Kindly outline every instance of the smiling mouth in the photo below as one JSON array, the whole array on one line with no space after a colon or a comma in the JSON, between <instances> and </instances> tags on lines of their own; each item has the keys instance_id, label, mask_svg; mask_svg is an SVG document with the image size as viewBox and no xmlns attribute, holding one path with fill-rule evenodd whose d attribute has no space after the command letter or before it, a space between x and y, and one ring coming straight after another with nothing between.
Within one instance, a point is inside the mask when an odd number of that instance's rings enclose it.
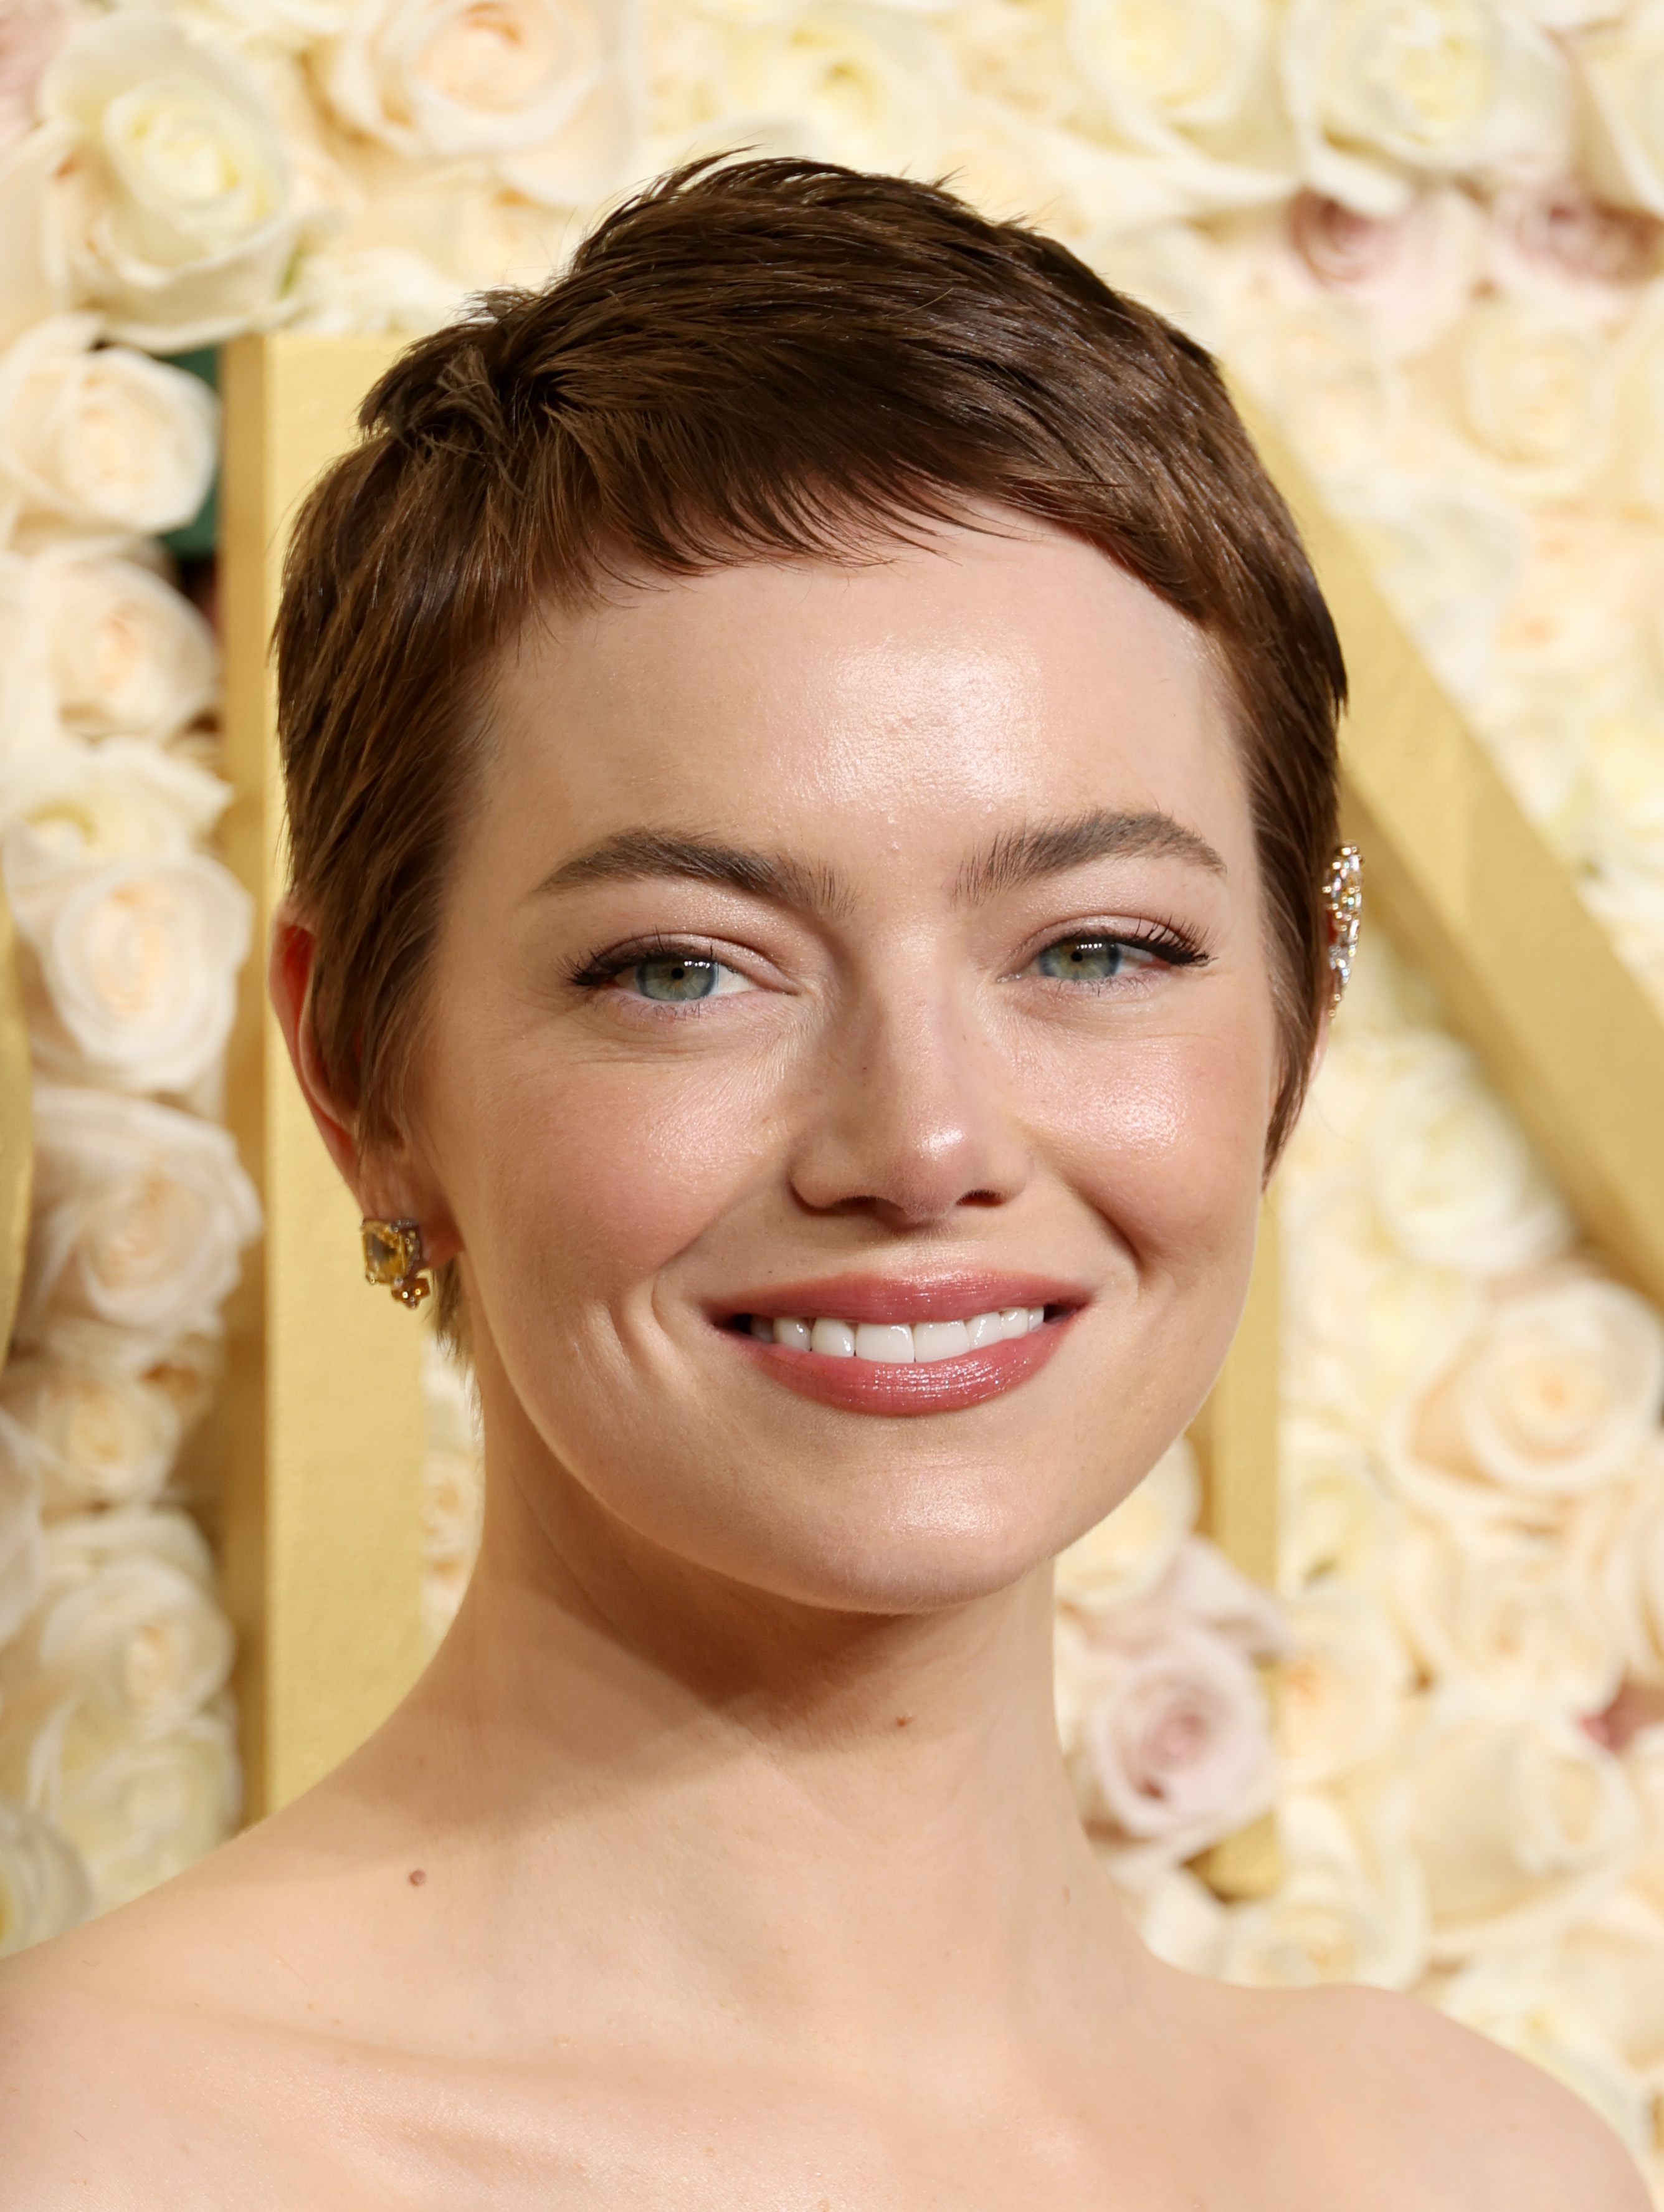
<instances>
[{"instance_id":1,"label":"smiling mouth","mask_svg":"<svg viewBox=\"0 0 1664 2212\"><path fill-rule=\"evenodd\" d=\"M894 1366L932 1364L990 1350L997 1345L1026 1338L1067 1310L1060 1307L1012 1305L956 1318L901 1322L853 1322L834 1316L738 1315L729 1325L761 1342L796 1352Z\"/></svg>"}]
</instances>

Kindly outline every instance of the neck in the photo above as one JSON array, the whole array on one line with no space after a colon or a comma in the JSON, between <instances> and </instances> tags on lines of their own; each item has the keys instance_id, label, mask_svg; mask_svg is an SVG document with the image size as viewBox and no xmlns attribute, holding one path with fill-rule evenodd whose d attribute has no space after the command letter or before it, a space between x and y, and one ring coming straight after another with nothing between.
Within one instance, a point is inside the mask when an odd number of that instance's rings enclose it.
<instances>
[{"instance_id":1,"label":"neck","mask_svg":"<svg viewBox=\"0 0 1664 2212\"><path fill-rule=\"evenodd\" d=\"M836 2039L841 2016L866 2038L886 2013L906 2035L994 2009L1024 2025L1080 2002L1079 1976L1102 1998L1142 1955L1092 1862L1060 1768L1052 1713L1052 1607L1049 1567L995 1595L926 1615L871 1617L809 1607L723 1583L626 1537L563 1475L530 1512L519 1486L493 1474L481 1560L453 1632L406 1713L422 1730L441 1857L517 1852L515 1943L594 1913L626 1945L636 1984L706 2018L725 2008L770 2040Z\"/></svg>"}]
</instances>

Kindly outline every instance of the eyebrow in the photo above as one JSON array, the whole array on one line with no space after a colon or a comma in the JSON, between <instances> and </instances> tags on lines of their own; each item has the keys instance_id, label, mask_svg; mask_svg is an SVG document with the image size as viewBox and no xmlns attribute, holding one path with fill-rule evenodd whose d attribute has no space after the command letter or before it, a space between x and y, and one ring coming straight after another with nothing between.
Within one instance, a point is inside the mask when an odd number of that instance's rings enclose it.
<instances>
[{"instance_id":1,"label":"eyebrow","mask_svg":"<svg viewBox=\"0 0 1664 2212\"><path fill-rule=\"evenodd\" d=\"M552 896L602 883L680 878L719 884L785 907L835 916L847 914L853 904L847 889L833 871L698 835L635 828L615 833L559 866L537 884L532 896ZM1205 839L1162 811L1120 811L1097 810L1059 821L1003 832L960 870L955 896L959 903L977 904L999 893L1108 857L1172 857L1224 877L1224 860Z\"/></svg>"}]
</instances>

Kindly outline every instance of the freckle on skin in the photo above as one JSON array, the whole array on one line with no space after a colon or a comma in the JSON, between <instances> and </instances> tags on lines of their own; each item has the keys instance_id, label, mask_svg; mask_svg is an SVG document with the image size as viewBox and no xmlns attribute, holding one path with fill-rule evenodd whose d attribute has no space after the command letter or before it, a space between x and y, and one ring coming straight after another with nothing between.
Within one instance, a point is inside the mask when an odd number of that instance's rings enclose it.
<instances>
[{"instance_id":1,"label":"freckle on skin","mask_svg":"<svg viewBox=\"0 0 1664 2212\"><path fill-rule=\"evenodd\" d=\"M904 1729L911 1724L913 1717L909 1714L904 1714L897 1717L896 1724L898 1729Z\"/></svg>"},{"instance_id":2,"label":"freckle on skin","mask_svg":"<svg viewBox=\"0 0 1664 2212\"><path fill-rule=\"evenodd\" d=\"M425 1871L419 1868L410 1871L408 1879L411 1887L420 1887L424 1883L427 1878Z\"/></svg>"}]
</instances>

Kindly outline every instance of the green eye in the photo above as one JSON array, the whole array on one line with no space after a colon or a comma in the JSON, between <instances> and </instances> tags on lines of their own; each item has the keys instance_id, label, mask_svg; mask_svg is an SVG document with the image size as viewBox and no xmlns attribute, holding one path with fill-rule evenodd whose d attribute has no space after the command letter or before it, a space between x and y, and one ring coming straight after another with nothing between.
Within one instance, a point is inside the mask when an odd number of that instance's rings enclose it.
<instances>
[{"instance_id":1,"label":"green eye","mask_svg":"<svg viewBox=\"0 0 1664 2212\"><path fill-rule=\"evenodd\" d=\"M1089 937L1062 940L1047 947L1037 955L1034 965L1041 975L1051 978L1096 983L1114 979L1128 963L1129 947L1121 942L1106 938Z\"/></svg>"},{"instance_id":2,"label":"green eye","mask_svg":"<svg viewBox=\"0 0 1664 2212\"><path fill-rule=\"evenodd\" d=\"M722 970L719 963L708 959L668 955L640 961L631 971L637 988L644 998L659 1002L683 1003L704 999L715 992Z\"/></svg>"}]
</instances>

